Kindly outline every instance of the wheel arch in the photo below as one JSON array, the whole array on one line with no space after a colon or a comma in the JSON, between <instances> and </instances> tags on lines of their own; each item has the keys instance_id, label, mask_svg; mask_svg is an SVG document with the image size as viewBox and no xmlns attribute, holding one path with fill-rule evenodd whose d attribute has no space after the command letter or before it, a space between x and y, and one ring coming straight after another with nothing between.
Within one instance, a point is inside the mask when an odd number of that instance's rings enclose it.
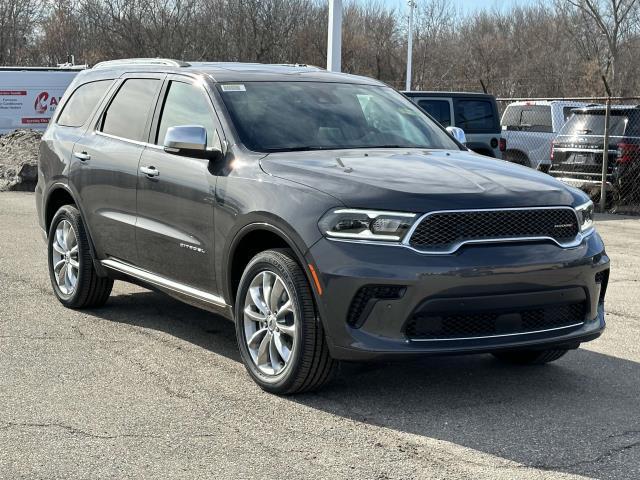
<instances>
[{"instance_id":1,"label":"wheel arch","mask_svg":"<svg viewBox=\"0 0 640 480\"><path fill-rule=\"evenodd\" d=\"M516 148L507 148L503 154L503 159L510 162L519 164L525 166L531 167L531 161L528 154L520 149ZM511 156L515 158L520 158L525 163L521 163L510 158L507 158Z\"/></svg>"},{"instance_id":2,"label":"wheel arch","mask_svg":"<svg viewBox=\"0 0 640 480\"><path fill-rule=\"evenodd\" d=\"M297 235L289 233L279 226L270 221L256 221L242 227L233 238L223 258L229 259L223 264L224 292L225 296L231 306L235 306L235 299L241 276L247 264L258 253L273 248L289 248L294 254L296 259L303 270L311 287L315 301L318 293L314 285L308 262L305 256L307 250L300 238L294 239Z\"/></svg>"},{"instance_id":3,"label":"wheel arch","mask_svg":"<svg viewBox=\"0 0 640 480\"><path fill-rule=\"evenodd\" d=\"M108 276L107 272L98 261L95 247L91 233L90 228L85 219L82 208L71 188L65 184L59 183L51 186L45 198L44 205L44 220L45 234L48 235L50 227L56 212L64 205L74 205L80 213L87 236L91 255L96 271L100 277Z\"/></svg>"},{"instance_id":4,"label":"wheel arch","mask_svg":"<svg viewBox=\"0 0 640 480\"><path fill-rule=\"evenodd\" d=\"M51 223L55 214L59 209L61 207L65 205L73 205L78 206L78 203L70 189L65 184L54 184L49 190L44 203L44 224L47 234L51 225Z\"/></svg>"}]
</instances>

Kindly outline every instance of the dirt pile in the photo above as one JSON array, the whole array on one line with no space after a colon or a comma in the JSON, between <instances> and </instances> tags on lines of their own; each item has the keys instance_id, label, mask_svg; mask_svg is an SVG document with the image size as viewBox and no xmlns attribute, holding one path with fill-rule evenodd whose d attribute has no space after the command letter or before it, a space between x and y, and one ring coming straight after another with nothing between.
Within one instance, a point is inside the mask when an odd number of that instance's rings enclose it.
<instances>
[{"instance_id":1,"label":"dirt pile","mask_svg":"<svg viewBox=\"0 0 640 480\"><path fill-rule=\"evenodd\" d=\"M37 181L37 165L39 142L43 133L31 130L17 130L5 135L0 135L0 191L12 190L29 191L34 191Z\"/></svg>"}]
</instances>

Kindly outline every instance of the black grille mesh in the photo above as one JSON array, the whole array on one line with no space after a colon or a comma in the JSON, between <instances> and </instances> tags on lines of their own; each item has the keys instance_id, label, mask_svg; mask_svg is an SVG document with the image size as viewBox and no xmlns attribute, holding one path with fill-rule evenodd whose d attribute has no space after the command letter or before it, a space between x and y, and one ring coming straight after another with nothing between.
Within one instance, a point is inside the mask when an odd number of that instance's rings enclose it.
<instances>
[{"instance_id":1,"label":"black grille mesh","mask_svg":"<svg viewBox=\"0 0 640 480\"><path fill-rule=\"evenodd\" d=\"M397 299L402 297L406 289L406 286L386 285L366 285L358 290L351 303L347 316L347 320L350 325L358 327L362 325L377 300L386 299Z\"/></svg>"},{"instance_id":2,"label":"black grille mesh","mask_svg":"<svg viewBox=\"0 0 640 480\"><path fill-rule=\"evenodd\" d=\"M607 269L596 273L595 278L596 283L600 285L600 289L599 302L604 303L607 288L608 284L609 274L609 269Z\"/></svg>"},{"instance_id":3,"label":"black grille mesh","mask_svg":"<svg viewBox=\"0 0 640 480\"><path fill-rule=\"evenodd\" d=\"M550 237L560 242L564 242L572 240L576 237L579 231L576 214L572 209L564 208L554 209L533 209L451 212L434 213L424 218L414 231L410 239L410 245L420 250L449 250L455 245L465 241L510 238L541 237Z\"/></svg>"},{"instance_id":4,"label":"black grille mesh","mask_svg":"<svg viewBox=\"0 0 640 480\"><path fill-rule=\"evenodd\" d=\"M413 339L443 339L477 337L506 334L524 333L566 326L583 322L586 314L586 306L585 302L525 309L516 311L504 312L457 313L437 314L428 314L418 313L409 321L405 329L406 336Z\"/></svg>"}]
</instances>

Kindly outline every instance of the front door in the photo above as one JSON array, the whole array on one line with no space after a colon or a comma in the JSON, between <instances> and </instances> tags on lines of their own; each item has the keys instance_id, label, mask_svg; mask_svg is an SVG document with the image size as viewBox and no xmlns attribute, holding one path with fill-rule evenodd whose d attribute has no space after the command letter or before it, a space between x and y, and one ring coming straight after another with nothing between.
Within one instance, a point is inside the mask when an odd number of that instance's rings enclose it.
<instances>
[{"instance_id":1,"label":"front door","mask_svg":"<svg viewBox=\"0 0 640 480\"><path fill-rule=\"evenodd\" d=\"M137 248L140 267L175 281L204 291L215 292L215 284L213 263L214 245L213 222L216 178L209 170L209 161L201 158L192 158L165 152L162 146L168 127L184 125L198 125L207 129L207 145L220 147L216 120L209 96L203 88L181 77L168 79L161 94L162 104L154 120L149 142L156 146L146 148L142 155L138 175L138 191Z\"/></svg>"},{"instance_id":2,"label":"front door","mask_svg":"<svg viewBox=\"0 0 640 480\"><path fill-rule=\"evenodd\" d=\"M162 83L162 77L150 78L126 78L122 80L104 112L96 122L74 146L71 181L77 186L85 217L93 237L98 254L101 258L112 257L134 264L138 261L135 241L136 195L138 164L144 150L153 108Z\"/></svg>"}]
</instances>

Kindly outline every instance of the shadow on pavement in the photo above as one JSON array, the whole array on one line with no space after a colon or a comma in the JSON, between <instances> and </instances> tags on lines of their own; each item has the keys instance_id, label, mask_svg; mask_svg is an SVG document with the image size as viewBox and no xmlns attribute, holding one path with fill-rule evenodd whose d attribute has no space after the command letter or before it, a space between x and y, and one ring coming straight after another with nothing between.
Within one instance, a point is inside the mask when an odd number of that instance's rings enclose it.
<instances>
[{"instance_id":1,"label":"shadow on pavement","mask_svg":"<svg viewBox=\"0 0 640 480\"><path fill-rule=\"evenodd\" d=\"M422 436L440 439L534 467L603 478L639 478L628 474L640 466L640 365L634 362L581 349L571 352L556 363L540 367L517 367L501 364L489 355L450 357L434 357L403 363L344 364L335 381L320 392L290 397L291 401L353 420ZM190 307L159 293L145 292L112 297L105 307L93 312L96 317L164 332L239 362L233 324L210 313Z\"/></svg>"}]
</instances>

